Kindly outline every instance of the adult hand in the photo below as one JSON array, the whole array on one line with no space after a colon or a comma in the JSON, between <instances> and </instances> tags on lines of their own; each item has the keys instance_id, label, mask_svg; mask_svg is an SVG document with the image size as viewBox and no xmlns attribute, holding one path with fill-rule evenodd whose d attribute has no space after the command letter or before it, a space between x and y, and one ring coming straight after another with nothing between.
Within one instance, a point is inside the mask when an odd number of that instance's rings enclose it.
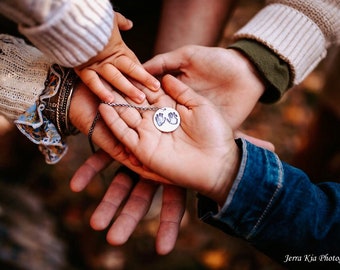
<instances>
[{"instance_id":1,"label":"adult hand","mask_svg":"<svg viewBox=\"0 0 340 270\"><path fill-rule=\"evenodd\" d=\"M140 177L125 167L122 167L115 176L112 181L102 200L93 213L90 222L92 228L96 230L103 230L107 228L114 217L117 215L107 234L107 241L113 245L122 245L127 241L134 231L139 223L147 213L150 207L157 190L161 185L155 182L149 181ZM162 203L160 213L160 223L157 234L155 243L157 252L162 255L169 253L174 248L177 238L181 220L185 212L186 193L185 189L169 185L163 185L162 198ZM107 153L102 150L98 150L77 170L71 180L70 185L71 189L75 192L82 191L95 176L107 167L113 160ZM119 207L123 208L118 214Z\"/></svg>"},{"instance_id":2,"label":"adult hand","mask_svg":"<svg viewBox=\"0 0 340 270\"><path fill-rule=\"evenodd\" d=\"M123 206L123 210L118 215L107 235L108 242L114 245L119 245L125 243L149 208L159 184L145 180L133 181L127 173L120 172L113 180L103 200L93 214L91 221L91 226L95 229L100 230L106 228L111 220L117 212L118 206ZM71 189L74 191L82 191L94 176L108 165L114 159L121 162L129 161L129 154L126 154L123 146L113 136L101 119L97 124L92 137L94 143L107 152L100 150L88 159L75 174L71 181ZM159 254L165 254L169 252L173 249L178 235L180 222L183 216L185 208L185 190L180 188L166 185L163 189L163 196L159 228L156 239L156 249ZM95 116L99 103L98 99L94 96L84 84L80 83L73 95L70 110L70 120L82 133L87 134L90 127ZM138 172L143 171L139 163L135 164L127 163L130 168ZM149 171L149 175L155 177L153 173Z\"/></svg>"},{"instance_id":3,"label":"adult hand","mask_svg":"<svg viewBox=\"0 0 340 270\"><path fill-rule=\"evenodd\" d=\"M120 14L116 12L115 15L113 32L107 45L104 50L84 64L75 68L75 71L85 84L103 101L111 102L115 99L112 91L105 87L100 78L102 78L136 102L142 102L145 97L144 93L141 91L130 82L128 78L134 79L142 84L152 90L158 90L160 86L159 81L147 72L143 67L133 52L125 44L120 34L120 30L129 30L132 26L132 22Z\"/></svg>"},{"instance_id":4,"label":"adult hand","mask_svg":"<svg viewBox=\"0 0 340 270\"><path fill-rule=\"evenodd\" d=\"M158 55L145 63L144 66L150 73L156 76L162 76L169 73L173 75L203 96L209 99L222 110L223 116L232 129L236 130L249 114L264 91L264 85L261 81L249 60L236 50L213 47L207 47L192 45L188 45L171 52Z\"/></svg>"},{"instance_id":5,"label":"adult hand","mask_svg":"<svg viewBox=\"0 0 340 270\"><path fill-rule=\"evenodd\" d=\"M123 212L118 217L109 231L107 237L109 242L114 245L123 244L131 234L137 224L142 218L148 208L153 197L155 185L148 182L134 186L130 180L128 175L120 173L114 179L104 198L91 218L91 225L96 229L104 229L109 223L116 213L117 208L128 196L127 194L131 193ZM178 234L180 221L183 215L185 207L185 190L177 187L169 185L164 185L163 194L163 201L161 212L160 226L157 234L156 247L158 253L163 254L170 252L173 248ZM132 169L145 176L154 179L161 180L165 183L171 183L160 176L156 175L150 170L143 167L130 152L125 152L126 149L115 139L102 121L98 121L92 138L97 145L107 151L113 157L119 161L127 165ZM98 100L81 84L79 88L75 93L72 100L70 117L72 122L84 133L87 134L98 105ZM80 191L86 187L93 177L110 163L112 159L109 155L100 150L88 159L77 171L71 181L71 188L75 191ZM137 204L135 198L142 198L143 204ZM162 93L151 93L156 100ZM80 109L84 104L87 104L87 110ZM120 101L126 103L125 99ZM121 218L122 214L126 218ZM139 194L137 197L133 194Z\"/></svg>"},{"instance_id":6,"label":"adult hand","mask_svg":"<svg viewBox=\"0 0 340 270\"><path fill-rule=\"evenodd\" d=\"M195 190L219 203L223 204L238 170L239 166L240 154L234 139L233 131L227 123L218 109L214 104L172 76L166 75L162 80L165 93L161 90L155 93L145 90L148 102L154 107L171 107L177 110L181 118L181 125L173 133L163 133L154 126L153 119L154 111L140 111L132 107L114 108L104 104L100 105L100 112L105 122L114 135L118 139L127 147L126 154L142 163L139 167L143 170L140 175L148 174L151 170L161 177L151 178L167 184L176 185ZM115 97L118 103L127 103L122 97Z\"/></svg>"}]
</instances>

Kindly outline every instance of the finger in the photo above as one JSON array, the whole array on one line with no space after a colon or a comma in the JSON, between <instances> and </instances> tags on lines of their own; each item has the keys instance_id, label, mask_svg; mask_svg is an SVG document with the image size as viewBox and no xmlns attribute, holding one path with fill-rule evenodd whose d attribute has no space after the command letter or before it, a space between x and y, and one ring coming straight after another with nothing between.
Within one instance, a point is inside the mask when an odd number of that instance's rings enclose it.
<instances>
[{"instance_id":1,"label":"finger","mask_svg":"<svg viewBox=\"0 0 340 270\"><path fill-rule=\"evenodd\" d=\"M180 227L180 223L182 219L185 212L186 190L178 187L166 185L165 184L163 192L163 198L161 212L160 220L160 224L157 235L156 242L156 249L159 254L163 255L167 254L172 251L175 245L178 235Z\"/></svg>"},{"instance_id":2,"label":"finger","mask_svg":"<svg viewBox=\"0 0 340 270\"><path fill-rule=\"evenodd\" d=\"M114 65L123 73L127 75L131 78L139 82L150 89L151 90L158 90L160 87L160 82L145 70L143 66L139 63L132 60L128 56L124 55L122 55L116 59Z\"/></svg>"},{"instance_id":3,"label":"finger","mask_svg":"<svg viewBox=\"0 0 340 270\"><path fill-rule=\"evenodd\" d=\"M101 100L107 102L113 102L114 100L114 94L112 90L106 87L105 86L99 77L96 71L96 70L91 69L89 68L85 68L81 70L79 70L75 68L75 70L78 75L81 79L97 97Z\"/></svg>"},{"instance_id":4,"label":"finger","mask_svg":"<svg viewBox=\"0 0 340 270\"><path fill-rule=\"evenodd\" d=\"M136 146L139 140L138 135L135 130L129 127L129 125L138 125L138 122L141 121L141 116L135 109L131 108L115 108L108 106L110 105L102 104L99 107L100 113L107 126L111 131L116 138L120 141L129 149ZM135 114L138 113L139 116Z\"/></svg>"},{"instance_id":5,"label":"finger","mask_svg":"<svg viewBox=\"0 0 340 270\"><path fill-rule=\"evenodd\" d=\"M101 69L97 71L103 79L104 79L117 89L127 96L132 100L138 103L142 103L145 99L145 95L141 90L136 87L122 74L125 72L115 65L113 65L110 63L105 63L101 68Z\"/></svg>"},{"instance_id":6,"label":"finger","mask_svg":"<svg viewBox=\"0 0 340 270\"><path fill-rule=\"evenodd\" d=\"M148 211L152 202L155 192L157 191L158 185L152 182L140 181L135 187L128 199L126 204L108 232L107 237L108 242L113 245L120 245L125 243L133 232L140 221L146 214Z\"/></svg>"},{"instance_id":7,"label":"finger","mask_svg":"<svg viewBox=\"0 0 340 270\"><path fill-rule=\"evenodd\" d=\"M120 206L130 193L133 187L134 181L129 175L123 172L119 172L114 178L102 200L94 212L91 217L90 223L92 228L96 230L102 230L106 228L110 223Z\"/></svg>"},{"instance_id":8,"label":"finger","mask_svg":"<svg viewBox=\"0 0 340 270\"><path fill-rule=\"evenodd\" d=\"M275 147L271 142L256 138L252 136L246 134L240 131L235 131L234 134L235 137L238 138L243 138L247 140L255 145L266 149L273 152L275 151Z\"/></svg>"},{"instance_id":9,"label":"finger","mask_svg":"<svg viewBox=\"0 0 340 270\"><path fill-rule=\"evenodd\" d=\"M165 92L174 99L177 103L181 104L185 104L185 107L189 108L192 107L197 106L197 104L205 103L207 102L205 98L197 93L187 85L182 82L178 79L171 75L168 74L163 77L162 81L162 85L164 89Z\"/></svg>"},{"instance_id":10,"label":"finger","mask_svg":"<svg viewBox=\"0 0 340 270\"><path fill-rule=\"evenodd\" d=\"M71 190L75 192L79 192L83 190L89 183L97 174L108 166L113 160L107 153L101 150L98 150L98 151L85 161L77 170L73 176L70 182L70 186Z\"/></svg>"},{"instance_id":11,"label":"finger","mask_svg":"<svg viewBox=\"0 0 340 270\"><path fill-rule=\"evenodd\" d=\"M132 21L128 19L120 13L119 12L115 12L115 15L117 20L117 24L119 28L119 30L120 30L124 31L129 30L133 27L133 23Z\"/></svg>"},{"instance_id":12,"label":"finger","mask_svg":"<svg viewBox=\"0 0 340 270\"><path fill-rule=\"evenodd\" d=\"M146 107L160 107L167 106L172 107L175 103L173 99L169 96L164 94L164 89L161 88L157 91L153 91L134 80L130 81L139 89L143 91L146 96L146 100L141 104L141 106ZM148 110L146 111L141 111L141 113L148 112Z\"/></svg>"},{"instance_id":13,"label":"finger","mask_svg":"<svg viewBox=\"0 0 340 270\"><path fill-rule=\"evenodd\" d=\"M180 54L178 50L174 50L174 51L154 56L154 57L143 64L144 67L149 73L154 75L154 76L167 74L168 73L175 72L180 70L182 65L183 65L183 59Z\"/></svg>"},{"instance_id":14,"label":"finger","mask_svg":"<svg viewBox=\"0 0 340 270\"><path fill-rule=\"evenodd\" d=\"M110 107L117 113L119 118L123 120L127 125L130 128L134 129L139 126L141 121L143 119L141 114L144 113L142 114L148 113L145 111L141 111L137 108L133 107L133 104L128 104L123 98L121 101L121 97L117 97L116 99L118 103L116 104L101 104L104 105L99 107L103 107L105 106ZM111 117L112 110L109 111L111 112L104 111L101 115L104 120ZM147 112L149 113L152 111Z\"/></svg>"}]
</instances>

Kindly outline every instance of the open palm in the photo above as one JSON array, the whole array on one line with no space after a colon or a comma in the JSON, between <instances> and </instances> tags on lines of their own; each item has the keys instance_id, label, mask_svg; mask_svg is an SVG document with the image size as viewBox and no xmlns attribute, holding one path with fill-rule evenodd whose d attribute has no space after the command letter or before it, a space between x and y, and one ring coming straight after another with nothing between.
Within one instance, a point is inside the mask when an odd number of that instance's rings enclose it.
<instances>
[{"instance_id":1,"label":"open palm","mask_svg":"<svg viewBox=\"0 0 340 270\"><path fill-rule=\"evenodd\" d=\"M179 183L183 186L197 190L208 190L212 187L216 187L218 180L221 180L221 174L226 166L229 157L228 153L234 151L230 145L235 145L232 132L217 109L210 101L196 93L191 89L173 77L169 75L163 78L163 83L166 93L160 91L146 93L150 105L154 107L171 107L176 109L181 117L181 126L172 133L163 133L156 128L153 123L153 111L140 111L133 108L115 108L105 105L101 105L100 110L102 116L107 125L117 139L128 148L129 152L147 167L146 174L151 170L165 179L153 179L160 181L173 184Z\"/></svg>"},{"instance_id":2,"label":"open palm","mask_svg":"<svg viewBox=\"0 0 340 270\"><path fill-rule=\"evenodd\" d=\"M226 121L230 124L233 129L237 129L249 114L264 91L264 86L257 76L255 70L244 56L235 50L229 49L189 45L178 49L174 51L159 55L144 63L144 67L153 75L174 74L177 78L203 96L207 98L220 108Z\"/></svg>"}]
</instances>

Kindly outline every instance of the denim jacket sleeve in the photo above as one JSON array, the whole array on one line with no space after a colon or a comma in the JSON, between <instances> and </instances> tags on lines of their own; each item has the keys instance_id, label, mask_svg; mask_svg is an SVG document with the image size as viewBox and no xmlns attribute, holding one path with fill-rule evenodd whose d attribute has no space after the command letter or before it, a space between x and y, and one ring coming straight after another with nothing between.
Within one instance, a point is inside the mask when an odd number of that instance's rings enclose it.
<instances>
[{"instance_id":1,"label":"denim jacket sleeve","mask_svg":"<svg viewBox=\"0 0 340 270\"><path fill-rule=\"evenodd\" d=\"M324 255L337 257L339 265L340 247L340 187L339 183L325 182L318 184L313 184L304 172L283 162L272 152L254 145L240 138L237 142L242 152L242 161L237 177L223 207L219 209L215 203L209 199L199 195L198 205L199 217L205 222L217 227L227 233L244 239L266 254L282 263L288 255L295 256L303 256L312 254L316 256Z\"/></svg>"}]
</instances>

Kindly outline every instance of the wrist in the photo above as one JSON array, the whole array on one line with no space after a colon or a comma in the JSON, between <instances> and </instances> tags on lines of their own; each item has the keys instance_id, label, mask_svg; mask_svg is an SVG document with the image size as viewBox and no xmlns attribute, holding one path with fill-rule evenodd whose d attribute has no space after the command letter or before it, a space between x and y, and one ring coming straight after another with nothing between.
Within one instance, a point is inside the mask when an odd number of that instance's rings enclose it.
<instances>
[{"instance_id":1,"label":"wrist","mask_svg":"<svg viewBox=\"0 0 340 270\"><path fill-rule=\"evenodd\" d=\"M219 206L223 206L237 176L239 169L241 161L241 156L242 154L240 149L234 141L232 146L226 156L227 156L226 161L221 163L221 169L220 167L221 172L218 177L219 184L215 185L214 191L209 194L204 195L208 197L215 201Z\"/></svg>"},{"instance_id":2,"label":"wrist","mask_svg":"<svg viewBox=\"0 0 340 270\"><path fill-rule=\"evenodd\" d=\"M97 97L86 87L84 83L79 82L74 90L72 98L70 105L69 114L69 119L72 124L84 134L87 134L98 109L99 101Z\"/></svg>"},{"instance_id":3,"label":"wrist","mask_svg":"<svg viewBox=\"0 0 340 270\"><path fill-rule=\"evenodd\" d=\"M253 86L251 90L253 95L258 97L258 99L262 96L265 91L266 87L265 81L264 81L263 77L252 61L243 53L239 50L232 48L228 48L227 50L231 53L238 59L238 63L241 67L239 68L241 69L243 74L243 78L247 78L248 82L250 80L254 87Z\"/></svg>"},{"instance_id":4,"label":"wrist","mask_svg":"<svg viewBox=\"0 0 340 270\"><path fill-rule=\"evenodd\" d=\"M246 39L241 39L232 44L228 48L232 50L237 51L245 58L263 84L265 90L261 96L260 101L267 103L274 102L280 99L281 96L290 88L292 83L289 65L284 61L268 47L254 40Z\"/></svg>"},{"instance_id":5,"label":"wrist","mask_svg":"<svg viewBox=\"0 0 340 270\"><path fill-rule=\"evenodd\" d=\"M69 116L70 106L74 90L78 82L78 78L72 69L63 68L56 64L51 66L45 89L43 93L40 97L40 101L44 106L43 114L54 124L58 131L61 136L65 137L71 135L76 135L79 131L71 124Z\"/></svg>"},{"instance_id":6,"label":"wrist","mask_svg":"<svg viewBox=\"0 0 340 270\"><path fill-rule=\"evenodd\" d=\"M70 135L74 135L78 132L70 123L68 115L70 102L72 98L72 93L77 82L77 78L74 74L73 70L61 67L56 64L51 66L45 83L45 87L37 100L23 113L14 122L19 130L31 141L39 146L39 149L45 157L45 161L49 164L55 164L66 154L67 150L66 136Z\"/></svg>"}]
</instances>

